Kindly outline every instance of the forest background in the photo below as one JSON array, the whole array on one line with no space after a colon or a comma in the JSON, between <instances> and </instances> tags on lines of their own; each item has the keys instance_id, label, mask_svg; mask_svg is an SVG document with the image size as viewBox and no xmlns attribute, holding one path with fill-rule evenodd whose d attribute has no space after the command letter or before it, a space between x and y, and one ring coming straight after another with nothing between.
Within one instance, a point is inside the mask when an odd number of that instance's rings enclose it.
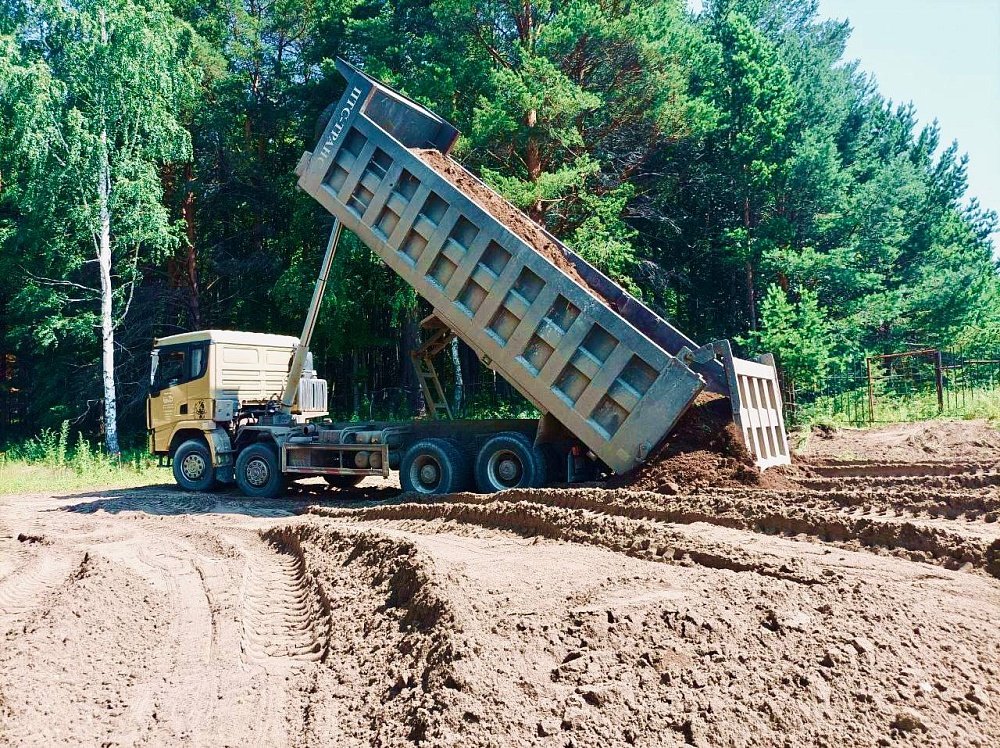
<instances>
[{"instance_id":1,"label":"forest background","mask_svg":"<svg viewBox=\"0 0 1000 748\"><path fill-rule=\"evenodd\" d=\"M294 166L322 130L324 111L343 91L333 60L343 57L438 112L464 133L452 155L696 341L733 337L745 352L776 351L786 389L816 391L867 354L942 346L990 348L1000 342L1000 278L990 238L998 217L967 196L966 162L957 144L941 144L937 126L919 127L912 106L887 101L858 63L843 59L850 25L819 18L816 0L713 0L695 15L681 0L382 0L0 0L0 388L17 393L17 410L7 429L29 434L68 421L94 435L120 428L127 440L142 441L152 338L193 329L224 328L298 334L332 218L295 185ZM345 236L312 346L319 371L331 381L335 414L365 418L377 410L413 411L420 406L407 352L416 346L424 304L359 241ZM450 359L455 391L477 413L502 412L514 393L490 380L464 345Z\"/></svg>"}]
</instances>

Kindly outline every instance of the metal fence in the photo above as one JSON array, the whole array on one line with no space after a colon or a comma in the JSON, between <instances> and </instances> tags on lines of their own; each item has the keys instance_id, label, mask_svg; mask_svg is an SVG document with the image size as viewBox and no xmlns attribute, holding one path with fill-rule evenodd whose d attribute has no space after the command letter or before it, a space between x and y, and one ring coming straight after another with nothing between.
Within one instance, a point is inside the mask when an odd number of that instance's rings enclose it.
<instances>
[{"instance_id":1,"label":"metal fence","mask_svg":"<svg viewBox=\"0 0 1000 748\"><path fill-rule=\"evenodd\" d=\"M843 371L826 379L822 387L804 390L785 386L786 409L791 422L826 416L834 420L860 425L928 419L939 416L967 417L1000 414L1000 353L920 348L904 352L869 356L852 363Z\"/></svg>"}]
</instances>

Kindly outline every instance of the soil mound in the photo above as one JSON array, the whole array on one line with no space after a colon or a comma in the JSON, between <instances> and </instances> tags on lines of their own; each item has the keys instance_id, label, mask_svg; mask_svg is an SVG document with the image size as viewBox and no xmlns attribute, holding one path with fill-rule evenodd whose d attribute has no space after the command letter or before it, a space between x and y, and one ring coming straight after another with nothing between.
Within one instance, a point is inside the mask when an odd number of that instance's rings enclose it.
<instances>
[{"instance_id":1,"label":"soil mound","mask_svg":"<svg viewBox=\"0 0 1000 748\"><path fill-rule=\"evenodd\" d=\"M651 491L668 495L703 487L743 488L748 487L777 488L785 486L788 482L783 476L770 472L765 475L755 465L732 418L730 399L719 395L702 393L682 417L677 426L664 443L643 465L627 476L615 476L608 482L607 487Z\"/></svg>"},{"instance_id":2,"label":"soil mound","mask_svg":"<svg viewBox=\"0 0 1000 748\"><path fill-rule=\"evenodd\" d=\"M933 461L997 463L1000 452L1000 430L988 420L952 421L940 420L894 424L876 428L849 428L815 427L795 450L807 462L864 460L869 461L923 462Z\"/></svg>"},{"instance_id":3,"label":"soil mound","mask_svg":"<svg viewBox=\"0 0 1000 748\"><path fill-rule=\"evenodd\" d=\"M761 491L699 496L697 510L673 504L699 526L594 512L584 489L447 497L441 501L331 510L316 522L334 532L347 523L412 544L427 561L424 567L449 614L426 631L451 655L442 661L420 660L404 677L399 703L422 698L427 711L383 710L404 725L420 714L428 714L426 745L525 746L703 746L758 745L997 745L996 653L980 645L994 630L993 581L974 572L959 574L856 552L873 542L918 544L919 534L901 524L895 539L882 539L861 517L848 521L862 534L855 549L836 551L778 537L786 526L764 524L755 536L740 528L779 514L781 495ZM727 505L728 526L712 526L694 515L720 515ZM384 647L379 655L407 664L409 655ZM761 501L754 519L742 513ZM539 503L548 498L561 502L559 507Z\"/></svg>"}]
</instances>

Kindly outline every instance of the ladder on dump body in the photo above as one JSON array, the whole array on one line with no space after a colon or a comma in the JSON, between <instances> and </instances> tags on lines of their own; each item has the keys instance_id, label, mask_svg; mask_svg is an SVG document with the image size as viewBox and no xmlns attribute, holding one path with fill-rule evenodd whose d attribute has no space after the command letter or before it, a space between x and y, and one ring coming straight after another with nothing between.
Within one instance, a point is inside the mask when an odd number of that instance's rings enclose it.
<instances>
[{"instance_id":1,"label":"ladder on dump body","mask_svg":"<svg viewBox=\"0 0 1000 748\"><path fill-rule=\"evenodd\" d=\"M431 315L420 322L420 328L433 331L430 338L422 344L420 348L410 352L411 361L414 367L430 416L435 419L442 417L452 421L453 414L433 363L433 358L447 347L456 336L450 329L435 316Z\"/></svg>"}]
</instances>

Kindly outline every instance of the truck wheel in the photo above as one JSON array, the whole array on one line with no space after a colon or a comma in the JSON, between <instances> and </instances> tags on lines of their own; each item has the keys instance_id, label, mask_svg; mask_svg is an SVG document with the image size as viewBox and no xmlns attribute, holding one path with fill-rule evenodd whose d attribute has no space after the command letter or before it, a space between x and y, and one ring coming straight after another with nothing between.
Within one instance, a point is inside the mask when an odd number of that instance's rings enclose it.
<instances>
[{"instance_id":1,"label":"truck wheel","mask_svg":"<svg viewBox=\"0 0 1000 748\"><path fill-rule=\"evenodd\" d=\"M235 480L240 490L244 495L256 498L277 498L284 493L286 486L285 478L280 471L280 464L275 446L268 443L258 442L247 447L240 453L236 461L235 472Z\"/></svg>"},{"instance_id":2,"label":"truck wheel","mask_svg":"<svg viewBox=\"0 0 1000 748\"><path fill-rule=\"evenodd\" d=\"M176 483L182 488L189 491L209 491L215 484L215 473L210 452L207 445L201 439L191 439L182 443L175 452L172 465Z\"/></svg>"},{"instance_id":3,"label":"truck wheel","mask_svg":"<svg viewBox=\"0 0 1000 748\"><path fill-rule=\"evenodd\" d=\"M347 489L355 487L363 480L365 476L359 475L323 475L324 479L329 486L340 489Z\"/></svg>"},{"instance_id":4,"label":"truck wheel","mask_svg":"<svg viewBox=\"0 0 1000 748\"><path fill-rule=\"evenodd\" d=\"M490 493L513 488L531 488L545 485L547 477L547 464L545 456L541 449L535 447L529 438L518 432L503 432L492 437L483 446L476 457L475 470L476 485L481 493Z\"/></svg>"},{"instance_id":5,"label":"truck wheel","mask_svg":"<svg viewBox=\"0 0 1000 748\"><path fill-rule=\"evenodd\" d=\"M472 484L469 461L465 454L449 441L441 439L425 439L417 442L410 447L403 457L400 466L400 480L403 491L429 495L449 494L466 490Z\"/></svg>"}]
</instances>

